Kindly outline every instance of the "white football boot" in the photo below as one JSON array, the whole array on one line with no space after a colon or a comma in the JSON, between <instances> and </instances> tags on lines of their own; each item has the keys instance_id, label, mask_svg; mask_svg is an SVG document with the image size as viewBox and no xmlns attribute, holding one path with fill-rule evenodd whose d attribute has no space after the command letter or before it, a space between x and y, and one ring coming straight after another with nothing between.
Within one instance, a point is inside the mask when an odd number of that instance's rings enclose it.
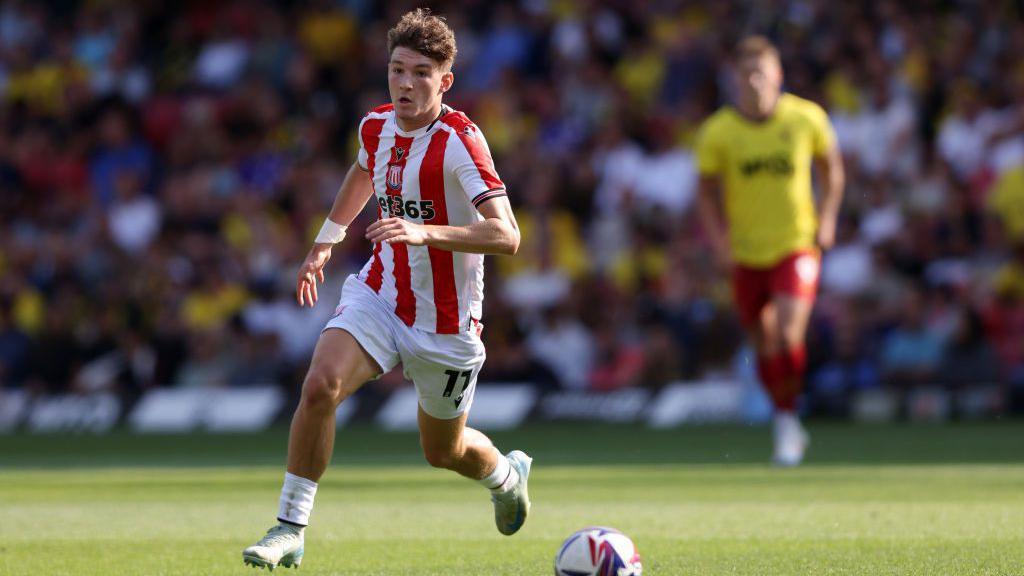
<instances>
[{"instance_id":1,"label":"white football boot","mask_svg":"<svg viewBox=\"0 0 1024 576\"><path fill-rule=\"evenodd\" d=\"M243 552L243 560L245 564L258 568L267 568L272 571L278 564L287 568L293 567L298 568L302 560L304 549L304 542L303 529L293 526L281 523L269 529L266 535L256 544L247 548Z\"/></svg>"},{"instance_id":2,"label":"white football boot","mask_svg":"<svg viewBox=\"0 0 1024 576\"><path fill-rule=\"evenodd\" d=\"M505 535L511 535L517 532L525 522L530 510L531 504L528 492L528 479L533 459L520 450L510 452L507 456L511 466L517 471L519 479L515 486L503 493L492 493L491 498L494 506L495 516L495 521L498 531Z\"/></svg>"},{"instance_id":3,"label":"white football boot","mask_svg":"<svg viewBox=\"0 0 1024 576\"><path fill-rule=\"evenodd\" d=\"M773 463L778 466L791 467L800 465L809 442L809 435L801 424L799 418L792 412L777 412L774 418L773 426L774 446Z\"/></svg>"}]
</instances>

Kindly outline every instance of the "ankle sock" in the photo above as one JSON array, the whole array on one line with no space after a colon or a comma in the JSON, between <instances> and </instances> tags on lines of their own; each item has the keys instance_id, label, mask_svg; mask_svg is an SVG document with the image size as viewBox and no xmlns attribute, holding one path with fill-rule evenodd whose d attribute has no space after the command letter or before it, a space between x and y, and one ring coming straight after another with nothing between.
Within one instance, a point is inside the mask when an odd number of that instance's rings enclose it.
<instances>
[{"instance_id":1,"label":"ankle sock","mask_svg":"<svg viewBox=\"0 0 1024 576\"><path fill-rule=\"evenodd\" d=\"M497 464L492 472L483 478L479 480L479 483L496 493L502 493L507 491L513 487L518 481L518 473L511 464L506 456L495 450L497 454Z\"/></svg>"},{"instance_id":2,"label":"ankle sock","mask_svg":"<svg viewBox=\"0 0 1024 576\"><path fill-rule=\"evenodd\" d=\"M284 523L302 528L308 525L309 519L317 489L317 483L307 479L286 472L281 493L278 520Z\"/></svg>"}]
</instances>

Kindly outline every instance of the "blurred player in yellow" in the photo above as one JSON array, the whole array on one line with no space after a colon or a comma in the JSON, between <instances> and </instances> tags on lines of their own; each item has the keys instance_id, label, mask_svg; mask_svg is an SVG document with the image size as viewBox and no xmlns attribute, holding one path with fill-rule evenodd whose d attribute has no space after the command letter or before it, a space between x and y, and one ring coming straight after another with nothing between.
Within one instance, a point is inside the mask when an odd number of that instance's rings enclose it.
<instances>
[{"instance_id":1,"label":"blurred player in yellow","mask_svg":"<svg viewBox=\"0 0 1024 576\"><path fill-rule=\"evenodd\" d=\"M834 132L825 111L818 105L782 91L783 73L778 50L764 37L749 37L739 44L736 55L738 101L717 111L702 126L697 146L700 189L697 208L719 263L732 274L733 292L739 315L756 350L759 376L775 407L774 426L774 463L789 466L800 464L809 439L796 414L796 402L803 386L806 363L805 336L818 284L821 252L833 246L844 183L844 171ZM815 207L812 188L812 160L820 175L820 200Z\"/></svg>"}]
</instances>

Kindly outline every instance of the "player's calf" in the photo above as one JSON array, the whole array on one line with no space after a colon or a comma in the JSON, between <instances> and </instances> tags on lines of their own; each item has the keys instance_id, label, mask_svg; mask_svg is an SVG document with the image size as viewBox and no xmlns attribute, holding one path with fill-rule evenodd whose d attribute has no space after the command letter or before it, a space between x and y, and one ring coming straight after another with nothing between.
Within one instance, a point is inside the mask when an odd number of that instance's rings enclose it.
<instances>
[{"instance_id":1,"label":"player's calf","mask_svg":"<svg viewBox=\"0 0 1024 576\"><path fill-rule=\"evenodd\" d=\"M424 446L423 451L424 457L430 466L435 468L451 470L461 473L460 465L462 459L460 455L451 450L428 447Z\"/></svg>"}]
</instances>

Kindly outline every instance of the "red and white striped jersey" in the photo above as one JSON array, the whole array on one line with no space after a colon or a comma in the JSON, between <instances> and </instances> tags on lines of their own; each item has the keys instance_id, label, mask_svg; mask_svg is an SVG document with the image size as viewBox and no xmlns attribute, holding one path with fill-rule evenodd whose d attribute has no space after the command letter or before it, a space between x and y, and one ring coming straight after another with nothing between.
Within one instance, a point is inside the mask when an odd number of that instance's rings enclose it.
<instances>
[{"instance_id":1,"label":"red and white striped jersey","mask_svg":"<svg viewBox=\"0 0 1024 576\"><path fill-rule=\"evenodd\" d=\"M380 218L397 217L422 224L464 226L484 219L476 209L486 200L505 195L504 185L496 173L487 143L477 127L463 113L444 107L438 119L423 128L410 132L403 131L396 122L393 106L389 104L374 109L360 122L358 164L370 173ZM481 319L484 275L483 255L453 252L432 247L376 243L371 257L359 274L359 278L394 307L395 314L408 326L440 334L452 334L468 331L473 321Z\"/></svg>"}]
</instances>

